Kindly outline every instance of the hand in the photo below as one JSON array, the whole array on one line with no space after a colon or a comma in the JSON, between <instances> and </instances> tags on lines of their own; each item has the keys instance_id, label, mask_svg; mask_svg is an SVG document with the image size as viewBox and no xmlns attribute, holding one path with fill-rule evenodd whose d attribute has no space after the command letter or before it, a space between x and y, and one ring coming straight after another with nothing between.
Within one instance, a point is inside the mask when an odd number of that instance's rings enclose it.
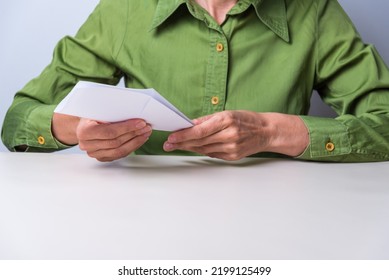
<instances>
[{"instance_id":1,"label":"hand","mask_svg":"<svg viewBox=\"0 0 389 280\"><path fill-rule=\"evenodd\" d=\"M207 116L194 120L195 126L187 129L172 133L164 144L165 151L172 151L177 149L190 151L217 158L228 160L237 160L250 155L260 152L271 152L282 153L291 156L298 156L303 152L309 143L308 131L302 120L297 116L274 113L259 113L247 111L225 111Z\"/></svg>"},{"instance_id":2,"label":"hand","mask_svg":"<svg viewBox=\"0 0 389 280\"><path fill-rule=\"evenodd\" d=\"M112 161L127 156L144 144L148 139L152 132L152 128L144 120L138 119L133 119L121 122L113 123L103 123L96 121L87 119L79 118L58 114L54 114L53 118L52 127L53 135L60 141L65 144L78 144L81 150L86 151L89 156L100 161Z\"/></svg>"},{"instance_id":3,"label":"hand","mask_svg":"<svg viewBox=\"0 0 389 280\"><path fill-rule=\"evenodd\" d=\"M112 161L127 156L140 147L148 140L152 132L151 126L147 125L145 121L138 119L133 119L116 123L101 123L93 120L81 119L76 131L76 134L79 141L79 148L87 152L90 157L95 158L100 161Z\"/></svg>"}]
</instances>

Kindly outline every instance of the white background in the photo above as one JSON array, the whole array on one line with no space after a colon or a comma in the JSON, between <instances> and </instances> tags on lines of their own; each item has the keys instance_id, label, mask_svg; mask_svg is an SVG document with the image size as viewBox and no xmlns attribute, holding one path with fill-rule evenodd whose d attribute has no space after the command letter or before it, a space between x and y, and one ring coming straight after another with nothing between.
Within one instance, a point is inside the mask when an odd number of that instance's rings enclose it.
<instances>
[{"instance_id":1,"label":"white background","mask_svg":"<svg viewBox=\"0 0 389 280\"><path fill-rule=\"evenodd\" d=\"M39 74L49 62L55 45L64 35L74 35L98 2L98 0L68 0L64 1L54 0L0 0L0 123L3 123L4 116L13 99L13 95L30 80ZM374 44L388 65L389 62L389 22L387 12L389 8L389 0L338 0L342 5L353 21L366 42ZM312 114L328 116L333 112L325 107L315 95L312 104ZM0 152L7 150L0 142ZM76 147L67 152L80 152Z\"/></svg>"}]
</instances>

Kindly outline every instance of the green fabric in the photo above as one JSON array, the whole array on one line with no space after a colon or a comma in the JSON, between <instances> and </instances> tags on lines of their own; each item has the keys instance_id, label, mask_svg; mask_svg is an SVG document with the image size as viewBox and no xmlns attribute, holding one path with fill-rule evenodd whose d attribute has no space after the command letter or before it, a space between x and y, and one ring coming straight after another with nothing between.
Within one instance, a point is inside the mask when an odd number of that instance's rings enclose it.
<instances>
[{"instance_id":1,"label":"green fabric","mask_svg":"<svg viewBox=\"0 0 389 280\"><path fill-rule=\"evenodd\" d=\"M67 148L53 138L50 128L53 110L79 80L85 80L116 85L124 76L126 86L136 88L154 88L188 116L194 118L225 110L250 110L260 112L277 112L300 115L310 131L310 145L299 158L307 160L342 161L368 161L389 160L389 70L373 46L364 44L349 19L335 0L240 0L230 12L225 22L220 27L209 14L199 6L188 0L102 0L75 36L63 38L57 45L52 62L38 77L30 82L17 94L3 124L2 140L10 150L19 145L28 145L30 151L49 151ZM333 107L340 116L334 119L307 116L313 88L317 90L325 102ZM142 154L166 154L161 147L169 133L154 131L150 139L137 153ZM336 146L332 153L326 150L327 142L331 142ZM217 43L223 43L224 49L220 53L216 49ZM216 95L220 102L213 106L211 99ZM37 139L40 135L45 138L45 143L40 145ZM172 154L190 154L178 151Z\"/></svg>"}]
</instances>

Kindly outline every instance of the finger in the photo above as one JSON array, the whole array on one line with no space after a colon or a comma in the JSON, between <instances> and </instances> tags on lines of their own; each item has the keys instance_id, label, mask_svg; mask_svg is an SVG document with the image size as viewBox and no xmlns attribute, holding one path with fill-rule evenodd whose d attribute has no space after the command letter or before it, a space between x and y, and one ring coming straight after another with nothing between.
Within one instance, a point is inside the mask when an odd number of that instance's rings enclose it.
<instances>
[{"instance_id":1,"label":"finger","mask_svg":"<svg viewBox=\"0 0 389 280\"><path fill-rule=\"evenodd\" d=\"M165 151L170 151L180 149L185 150L191 147L200 147L215 144L219 145L223 143L231 143L231 145L240 144L242 141L241 137L242 137L240 130L233 126L234 127L228 127L213 134L209 136L198 139L194 139L185 141L172 143L168 140L164 143L164 147Z\"/></svg>"},{"instance_id":2,"label":"finger","mask_svg":"<svg viewBox=\"0 0 389 280\"><path fill-rule=\"evenodd\" d=\"M127 156L142 146L142 145L150 138L145 135L139 135L141 136L137 136L119 147L110 149L100 150L89 152L88 153L89 156L98 160L98 161L105 162L113 161Z\"/></svg>"},{"instance_id":3,"label":"finger","mask_svg":"<svg viewBox=\"0 0 389 280\"><path fill-rule=\"evenodd\" d=\"M94 140L96 139L88 140L80 140L79 143L79 148L82 150L86 151L91 152L99 150L114 149L119 147L125 143L138 136L150 137L152 130L150 126L147 126L142 129L136 131L132 131L119 136L119 137L112 139Z\"/></svg>"},{"instance_id":4,"label":"finger","mask_svg":"<svg viewBox=\"0 0 389 280\"><path fill-rule=\"evenodd\" d=\"M240 149L239 145L233 142L224 143L222 142L215 142L215 143L204 145L191 145L185 144L178 146L177 146L175 150L182 150L194 152L205 155L208 155L214 153L223 153L238 154L240 150Z\"/></svg>"},{"instance_id":5,"label":"finger","mask_svg":"<svg viewBox=\"0 0 389 280\"><path fill-rule=\"evenodd\" d=\"M200 123L190 128L175 132L168 136L168 143L176 143L183 142L196 139L201 139L207 137L224 129L225 127L222 116L220 115L213 115L198 119Z\"/></svg>"},{"instance_id":6,"label":"finger","mask_svg":"<svg viewBox=\"0 0 389 280\"><path fill-rule=\"evenodd\" d=\"M147 126L146 121L139 119L135 119L127 120L122 122L110 123L102 123L92 120L82 119L77 129L77 136L79 140L102 139L113 139L118 137L129 132L136 131L142 129Z\"/></svg>"},{"instance_id":7,"label":"finger","mask_svg":"<svg viewBox=\"0 0 389 280\"><path fill-rule=\"evenodd\" d=\"M192 122L196 125L197 125L209 120L210 118L214 117L214 114L212 114L210 115L205 116L195 119L193 119Z\"/></svg>"},{"instance_id":8,"label":"finger","mask_svg":"<svg viewBox=\"0 0 389 280\"><path fill-rule=\"evenodd\" d=\"M225 142L229 139L225 137L223 137L223 132L219 132L209 136L199 139L190 140L182 142L173 143L169 142L169 140L164 143L163 147L165 151L170 152L168 151L179 150L188 150L189 148L193 148L205 146L213 144L219 145Z\"/></svg>"},{"instance_id":9,"label":"finger","mask_svg":"<svg viewBox=\"0 0 389 280\"><path fill-rule=\"evenodd\" d=\"M215 143L215 144L200 146L184 146L179 148L179 150L184 150L193 152L198 153L203 155L207 155L213 153L220 152L224 152L224 144L222 143Z\"/></svg>"},{"instance_id":10,"label":"finger","mask_svg":"<svg viewBox=\"0 0 389 280\"><path fill-rule=\"evenodd\" d=\"M200 147L195 146L189 147L182 149L184 150L196 153L214 158L217 158L230 161L238 160L243 158L249 155L249 154L242 153L241 151L229 143L230 144L216 143L218 144L214 144Z\"/></svg>"}]
</instances>

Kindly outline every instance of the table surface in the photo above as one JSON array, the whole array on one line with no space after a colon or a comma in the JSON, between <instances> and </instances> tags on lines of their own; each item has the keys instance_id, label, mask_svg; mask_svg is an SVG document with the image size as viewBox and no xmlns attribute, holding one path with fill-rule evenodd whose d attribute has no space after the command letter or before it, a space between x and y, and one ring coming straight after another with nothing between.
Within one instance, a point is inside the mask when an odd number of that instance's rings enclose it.
<instances>
[{"instance_id":1,"label":"table surface","mask_svg":"<svg viewBox=\"0 0 389 280\"><path fill-rule=\"evenodd\" d=\"M303 162L285 159L246 159L236 162L228 162L202 157L148 156L134 156L110 163L100 163L82 154L56 154L0 153L0 259L224 259L389 259L389 162L378 163L348 164Z\"/></svg>"}]
</instances>

